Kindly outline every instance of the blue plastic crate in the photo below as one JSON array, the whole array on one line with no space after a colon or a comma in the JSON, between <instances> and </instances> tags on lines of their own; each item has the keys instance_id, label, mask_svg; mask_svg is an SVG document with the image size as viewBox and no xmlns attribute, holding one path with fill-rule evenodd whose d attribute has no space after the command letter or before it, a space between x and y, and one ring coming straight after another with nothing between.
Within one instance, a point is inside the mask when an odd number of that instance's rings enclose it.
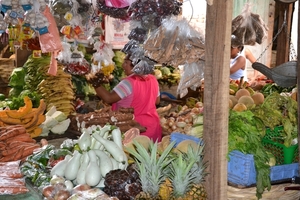
<instances>
[{"instance_id":1,"label":"blue plastic crate","mask_svg":"<svg viewBox=\"0 0 300 200\"><path fill-rule=\"evenodd\" d=\"M171 132L170 139L171 142L175 141L175 147L181 142L185 140L192 140L196 142L197 143L201 143L202 145L202 139L189 135L188 135L181 133L177 132L173 132L172 134Z\"/></svg>"},{"instance_id":2,"label":"blue plastic crate","mask_svg":"<svg viewBox=\"0 0 300 200\"><path fill-rule=\"evenodd\" d=\"M242 152L238 151L234 151L230 152L229 157L230 159L228 163L228 182L235 185L242 186L246 187L255 185L256 183L256 173L254 161L254 158L252 154L243 154ZM299 175L299 167L298 163L294 163L290 164L273 166L271 168L270 175L271 183L274 183L286 180Z\"/></svg>"}]
</instances>

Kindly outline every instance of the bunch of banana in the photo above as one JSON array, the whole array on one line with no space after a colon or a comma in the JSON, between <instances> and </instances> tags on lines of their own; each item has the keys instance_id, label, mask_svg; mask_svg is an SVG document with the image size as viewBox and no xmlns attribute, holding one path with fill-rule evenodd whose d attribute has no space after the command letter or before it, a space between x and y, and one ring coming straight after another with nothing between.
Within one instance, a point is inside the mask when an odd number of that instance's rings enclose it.
<instances>
[{"instance_id":1,"label":"bunch of banana","mask_svg":"<svg viewBox=\"0 0 300 200\"><path fill-rule=\"evenodd\" d=\"M42 129L38 126L41 124L45 121L45 117L44 113L46 108L46 105L43 99L40 100L40 103L38 108L33 108L31 99L27 96L26 97L25 95L24 100L25 105L17 110L1 110L0 112L0 116L1 126L18 125L23 125L26 129L26 131L30 134L32 138L38 137L42 132Z\"/></svg>"},{"instance_id":2,"label":"bunch of banana","mask_svg":"<svg viewBox=\"0 0 300 200\"><path fill-rule=\"evenodd\" d=\"M73 89L72 79L72 75L69 75L71 74L65 72L63 68L63 65L58 65L57 73L56 76L48 75L38 84L37 89L37 90L42 97L45 101L47 105L46 111L47 111L53 106L55 106L57 110L62 112L68 116L72 114L74 114L75 110L74 102L75 98L75 93Z\"/></svg>"}]
</instances>

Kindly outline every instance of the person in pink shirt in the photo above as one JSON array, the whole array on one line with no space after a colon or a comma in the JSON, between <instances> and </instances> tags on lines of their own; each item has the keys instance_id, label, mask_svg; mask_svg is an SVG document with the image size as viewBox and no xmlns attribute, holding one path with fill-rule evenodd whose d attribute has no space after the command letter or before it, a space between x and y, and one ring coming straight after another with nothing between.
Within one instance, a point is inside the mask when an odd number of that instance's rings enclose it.
<instances>
[{"instance_id":1,"label":"person in pink shirt","mask_svg":"<svg viewBox=\"0 0 300 200\"><path fill-rule=\"evenodd\" d=\"M146 128L146 132L142 132L141 135L145 135L154 141L161 141L162 135L162 128L161 128L159 116L156 110L156 105L158 105L160 101L160 97L159 86L158 82L154 75L150 74L144 75L139 75L134 73L132 69L134 67L130 59L130 55L127 55L124 60L122 66L124 70L126 77L122 79L120 83L114 87L112 91L107 91L102 85L94 87L98 96L105 102L112 105L112 110L117 110L122 107L125 108L134 108L134 119L139 123Z\"/></svg>"}]
</instances>

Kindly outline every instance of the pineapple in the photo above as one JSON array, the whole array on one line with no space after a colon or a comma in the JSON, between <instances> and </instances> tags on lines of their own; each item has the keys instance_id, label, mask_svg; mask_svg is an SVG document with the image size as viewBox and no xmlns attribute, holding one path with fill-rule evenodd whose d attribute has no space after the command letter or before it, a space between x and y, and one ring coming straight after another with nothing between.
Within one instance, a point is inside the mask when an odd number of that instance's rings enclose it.
<instances>
[{"instance_id":1,"label":"pineapple","mask_svg":"<svg viewBox=\"0 0 300 200\"><path fill-rule=\"evenodd\" d=\"M171 163L169 178L172 183L173 190L171 200L202 200L207 199L207 194L205 189L203 185L204 179L207 174L205 170L207 166L206 163L203 163L203 157L202 153L203 153L204 146L199 145L196 149L189 146L187 153L180 153L178 157L175 162Z\"/></svg>"},{"instance_id":2,"label":"pineapple","mask_svg":"<svg viewBox=\"0 0 300 200\"><path fill-rule=\"evenodd\" d=\"M203 159L203 152L204 146L198 145L198 147L197 149L189 148L187 153L187 157L193 159L191 160L196 160L195 164L193 166L191 171L194 173L195 177L196 178L192 180L192 184L191 188L188 193L194 199L202 200L207 199L207 194L205 189L203 183L207 174L205 171L207 167L207 163L205 162L204 164Z\"/></svg>"},{"instance_id":3,"label":"pineapple","mask_svg":"<svg viewBox=\"0 0 300 200\"><path fill-rule=\"evenodd\" d=\"M142 191L134 198L137 200L157 200L161 199L159 195L160 184L161 185L165 179L164 170L169 164L173 158L168 156L172 149L175 144L175 142L170 143L168 146L160 156L158 156L158 143L153 143L151 140L149 151L142 146L142 145L137 142L133 140L136 150L127 148L127 151L133 156L136 161L137 169L142 187Z\"/></svg>"}]
</instances>

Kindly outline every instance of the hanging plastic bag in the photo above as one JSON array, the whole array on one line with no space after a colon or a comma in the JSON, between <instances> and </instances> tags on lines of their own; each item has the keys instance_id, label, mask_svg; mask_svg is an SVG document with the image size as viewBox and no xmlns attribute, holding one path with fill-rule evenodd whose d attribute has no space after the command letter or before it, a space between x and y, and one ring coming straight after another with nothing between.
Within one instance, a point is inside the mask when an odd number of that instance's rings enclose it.
<instances>
[{"instance_id":1,"label":"hanging plastic bag","mask_svg":"<svg viewBox=\"0 0 300 200\"><path fill-rule=\"evenodd\" d=\"M150 35L144 43L143 46L145 50L145 55L153 60L157 61L158 63L162 63L176 67L179 65L183 65L187 63L191 63L196 62L201 59L204 59L205 48L204 41L204 37L201 33L190 26L188 21L185 19L178 20L174 18L175 19L168 19L164 20L161 26L157 29L150 33Z\"/></svg>"},{"instance_id":2,"label":"hanging plastic bag","mask_svg":"<svg viewBox=\"0 0 300 200\"><path fill-rule=\"evenodd\" d=\"M241 14L236 17L232 20L232 35L234 35L240 39L244 45L255 45L255 43L262 44L263 40L267 37L267 31L269 30L267 26L259 15L251 12L251 5L248 3L246 3L243 10Z\"/></svg>"},{"instance_id":3,"label":"hanging plastic bag","mask_svg":"<svg viewBox=\"0 0 300 200\"><path fill-rule=\"evenodd\" d=\"M185 64L183 67L180 81L177 88L177 93L180 97L181 98L187 95L188 93L188 88L190 88L194 90L196 90L196 88L201 86L201 81L204 77L204 72L205 62L202 60L197 61L199 62L189 64Z\"/></svg>"},{"instance_id":4,"label":"hanging plastic bag","mask_svg":"<svg viewBox=\"0 0 300 200\"><path fill-rule=\"evenodd\" d=\"M62 49L62 46L60 38L58 29L57 28L55 20L50 11L49 7L48 6L44 9L46 10L43 12L44 15L47 19L49 23L48 32L44 34L40 34L39 37L41 48L41 49L43 53L50 52L58 51Z\"/></svg>"}]
</instances>

